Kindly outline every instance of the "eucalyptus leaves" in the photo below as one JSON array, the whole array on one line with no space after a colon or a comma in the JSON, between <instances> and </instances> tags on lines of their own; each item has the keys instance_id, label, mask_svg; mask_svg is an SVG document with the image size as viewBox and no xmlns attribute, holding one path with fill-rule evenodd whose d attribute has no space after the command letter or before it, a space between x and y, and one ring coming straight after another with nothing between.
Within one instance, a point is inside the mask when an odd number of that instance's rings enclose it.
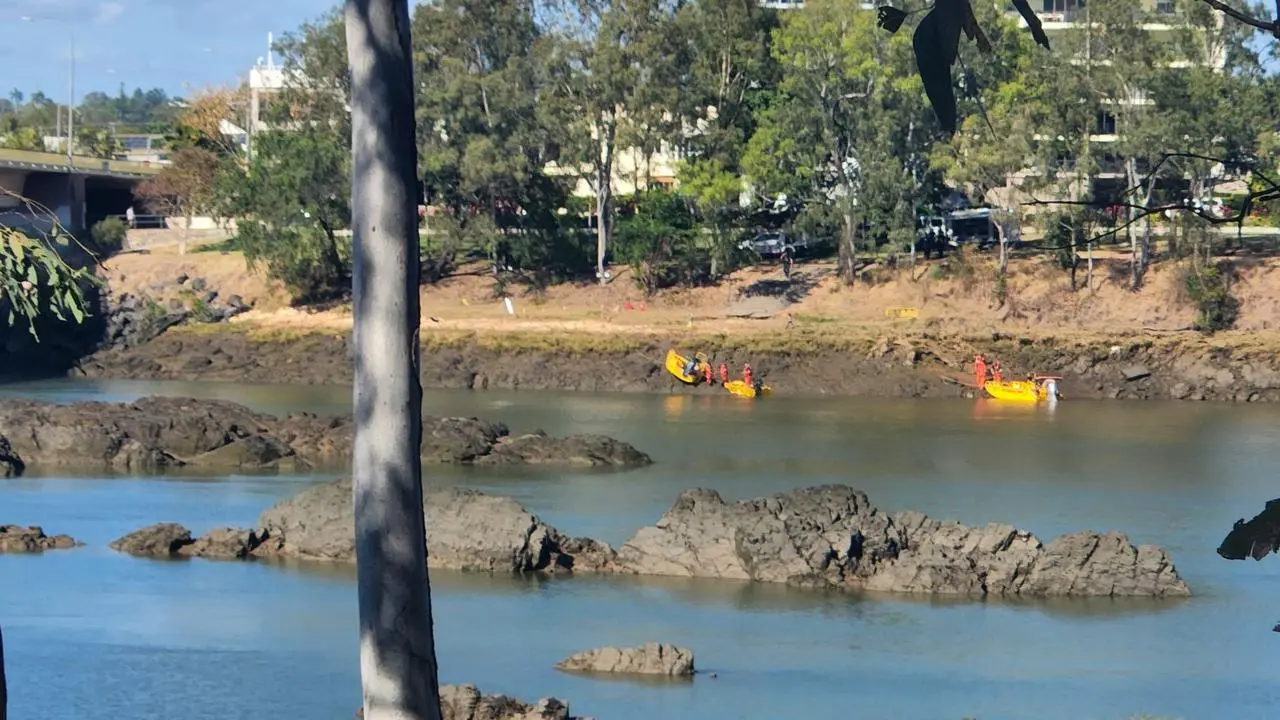
<instances>
[{"instance_id":1,"label":"eucalyptus leaves","mask_svg":"<svg viewBox=\"0 0 1280 720\"><path fill-rule=\"evenodd\" d=\"M64 322L70 317L77 323L82 323L88 310L83 288L98 281L88 268L73 268L64 261L53 244L34 240L12 228L0 226L0 312L5 312L10 326L15 325L20 318L27 321L28 329L32 336L39 339L36 327L36 319L47 313Z\"/></svg>"}]
</instances>

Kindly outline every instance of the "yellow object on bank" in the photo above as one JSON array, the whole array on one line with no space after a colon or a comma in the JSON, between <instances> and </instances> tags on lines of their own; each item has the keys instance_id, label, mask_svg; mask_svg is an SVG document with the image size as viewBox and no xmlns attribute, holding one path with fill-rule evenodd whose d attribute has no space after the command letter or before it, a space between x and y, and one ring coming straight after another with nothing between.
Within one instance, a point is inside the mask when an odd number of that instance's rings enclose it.
<instances>
[{"instance_id":1,"label":"yellow object on bank","mask_svg":"<svg viewBox=\"0 0 1280 720\"><path fill-rule=\"evenodd\" d=\"M1056 386L1050 387L1043 383L1019 380L1010 381L1006 380L999 381L989 380L984 383L983 388L991 397L1000 400L1035 403L1050 398L1050 393L1056 392Z\"/></svg>"},{"instance_id":2,"label":"yellow object on bank","mask_svg":"<svg viewBox=\"0 0 1280 720\"><path fill-rule=\"evenodd\" d=\"M756 398L756 392L755 388L741 380L734 380L726 383L723 386L725 390L738 397L749 398ZM761 385L760 394L765 396L771 395L772 391L771 387L767 385Z\"/></svg>"},{"instance_id":3,"label":"yellow object on bank","mask_svg":"<svg viewBox=\"0 0 1280 720\"><path fill-rule=\"evenodd\" d=\"M687 357L677 353L674 349L670 349L666 356L664 366L667 371L683 383L693 385L700 381L702 370L707 361L704 355L700 352L695 354L694 358L697 362L693 375L686 374L685 369L690 361Z\"/></svg>"}]
</instances>

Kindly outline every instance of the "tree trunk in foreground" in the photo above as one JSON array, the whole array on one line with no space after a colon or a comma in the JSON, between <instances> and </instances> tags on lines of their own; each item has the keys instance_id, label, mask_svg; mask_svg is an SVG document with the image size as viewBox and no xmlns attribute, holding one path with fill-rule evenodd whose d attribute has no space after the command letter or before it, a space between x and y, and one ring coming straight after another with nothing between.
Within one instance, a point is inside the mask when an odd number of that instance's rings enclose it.
<instances>
[{"instance_id":1,"label":"tree trunk in foreground","mask_svg":"<svg viewBox=\"0 0 1280 720\"><path fill-rule=\"evenodd\" d=\"M7 687L5 671L4 649L2 628L0 631L0 720L7 720Z\"/></svg>"},{"instance_id":2,"label":"tree trunk in foreground","mask_svg":"<svg viewBox=\"0 0 1280 720\"><path fill-rule=\"evenodd\" d=\"M416 175L417 161L408 0L346 0L345 20L351 78L353 247L354 253L353 302L355 369L354 497L363 709L366 720L441 720L427 565L420 454L422 393L418 374L420 321Z\"/></svg>"}]
</instances>

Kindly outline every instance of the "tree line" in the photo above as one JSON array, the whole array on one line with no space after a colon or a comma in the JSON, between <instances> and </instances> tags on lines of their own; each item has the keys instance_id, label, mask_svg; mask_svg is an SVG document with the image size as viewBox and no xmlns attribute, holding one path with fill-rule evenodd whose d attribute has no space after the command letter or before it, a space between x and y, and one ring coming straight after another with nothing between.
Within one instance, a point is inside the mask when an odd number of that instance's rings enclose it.
<instances>
[{"instance_id":1,"label":"tree line","mask_svg":"<svg viewBox=\"0 0 1280 720\"><path fill-rule=\"evenodd\" d=\"M172 131L175 119L184 104L180 99L171 97L161 88L146 90L138 88L127 94L123 83L114 96L98 91L86 93L75 107L73 128L76 153L109 159L122 150L116 135L135 133L165 135ZM41 91L28 94L16 88L0 99L0 148L41 152L45 150L44 137L66 137L68 117L67 105Z\"/></svg>"},{"instance_id":2,"label":"tree line","mask_svg":"<svg viewBox=\"0 0 1280 720\"><path fill-rule=\"evenodd\" d=\"M1083 8L1082 22L1053 36L1053 52L1041 47L1019 20L985 4L973 8L991 52L963 52L955 77L959 127L945 133L926 99L907 32L888 33L857 0L814 0L801 9L774 11L749 0L702 0L676 4L647 0L443 0L415 7L412 18L419 176L426 213L422 245L424 281L443 277L471 252L538 283L605 275L607 261L629 264L646 289L712 282L745 259L739 245L744 233L771 223L830 242L842 276L853 281L860 257L887 247L914 254L917 216L936 213L952 186L1007 208L1006 225L1038 222L1075 266L1077 251L1103 226L1121 228L1115 239L1129 243L1135 287L1152 255L1151 226L1137 221L1141 208L1205 195L1221 176L1264 176L1275 165L1277 85L1248 43L1252 29L1227 23L1200 2L1148 10L1140 0L1117 0ZM349 286L349 75L341 16L335 12L305 24L278 44L291 80L262 110L272 130L254 134L249 152L220 138L209 107L244 118L244 93L214 93L188 103L171 168L146 194L173 210L238 218L238 241L248 256L305 298L331 297ZM675 157L675 184L659 171Z\"/></svg>"}]
</instances>

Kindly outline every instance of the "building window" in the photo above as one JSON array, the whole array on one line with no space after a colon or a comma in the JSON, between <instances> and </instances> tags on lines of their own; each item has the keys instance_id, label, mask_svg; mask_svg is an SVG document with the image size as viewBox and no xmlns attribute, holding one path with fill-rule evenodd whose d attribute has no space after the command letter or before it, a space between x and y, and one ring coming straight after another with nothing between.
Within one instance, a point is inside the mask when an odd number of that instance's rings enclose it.
<instances>
[{"instance_id":1,"label":"building window","mask_svg":"<svg viewBox=\"0 0 1280 720\"><path fill-rule=\"evenodd\" d=\"M1098 111L1096 118L1096 127L1095 134L1104 135L1112 135L1116 134L1116 119L1113 113L1105 111Z\"/></svg>"},{"instance_id":2,"label":"building window","mask_svg":"<svg viewBox=\"0 0 1280 720\"><path fill-rule=\"evenodd\" d=\"M1173 0L1159 0L1156 4L1156 12L1159 14L1171 15L1175 13L1175 4Z\"/></svg>"},{"instance_id":3,"label":"building window","mask_svg":"<svg viewBox=\"0 0 1280 720\"><path fill-rule=\"evenodd\" d=\"M1085 0L1043 0L1043 13L1065 13L1071 11L1082 9L1085 5Z\"/></svg>"}]
</instances>

